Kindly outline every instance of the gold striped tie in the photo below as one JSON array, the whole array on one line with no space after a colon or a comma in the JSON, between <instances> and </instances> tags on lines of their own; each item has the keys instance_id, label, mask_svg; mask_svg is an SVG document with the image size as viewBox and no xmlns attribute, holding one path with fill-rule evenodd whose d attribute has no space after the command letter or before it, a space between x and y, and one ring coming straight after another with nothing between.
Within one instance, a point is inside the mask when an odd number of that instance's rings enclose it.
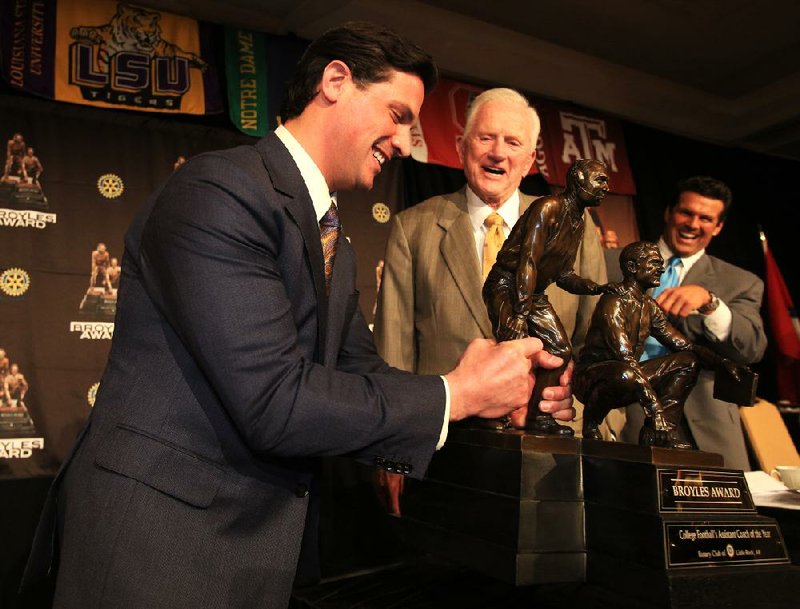
<instances>
[{"instance_id":1,"label":"gold striped tie","mask_svg":"<svg viewBox=\"0 0 800 609\"><path fill-rule=\"evenodd\" d=\"M485 281L490 271L505 240L505 235L503 229L504 221L501 215L494 211L485 219L484 224L487 228L484 241L483 250L483 280Z\"/></svg>"},{"instance_id":2,"label":"gold striped tie","mask_svg":"<svg viewBox=\"0 0 800 609\"><path fill-rule=\"evenodd\" d=\"M341 229L341 225L336 204L332 201L328 210L319 222L322 249L323 253L326 290L329 293L339 234Z\"/></svg>"}]
</instances>

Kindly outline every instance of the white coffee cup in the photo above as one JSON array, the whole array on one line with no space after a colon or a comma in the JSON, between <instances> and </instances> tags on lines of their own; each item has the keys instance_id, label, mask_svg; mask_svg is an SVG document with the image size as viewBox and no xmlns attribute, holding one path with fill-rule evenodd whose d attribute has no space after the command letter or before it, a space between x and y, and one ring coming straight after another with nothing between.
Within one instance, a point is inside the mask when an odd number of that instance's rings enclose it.
<instances>
[{"instance_id":1,"label":"white coffee cup","mask_svg":"<svg viewBox=\"0 0 800 609\"><path fill-rule=\"evenodd\" d=\"M778 466L770 473L774 476L778 477L788 489L800 490L800 466Z\"/></svg>"}]
</instances>

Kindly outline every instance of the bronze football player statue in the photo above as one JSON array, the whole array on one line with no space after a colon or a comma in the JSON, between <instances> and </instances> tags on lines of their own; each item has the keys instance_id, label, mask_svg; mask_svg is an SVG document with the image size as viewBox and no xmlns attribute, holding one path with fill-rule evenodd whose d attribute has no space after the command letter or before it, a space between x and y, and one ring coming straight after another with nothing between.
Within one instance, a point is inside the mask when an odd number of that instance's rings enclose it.
<instances>
[{"instance_id":1,"label":"bronze football player statue","mask_svg":"<svg viewBox=\"0 0 800 609\"><path fill-rule=\"evenodd\" d=\"M620 264L624 279L617 290L602 296L594 312L584 347L579 355L573 378L574 395L584 403L583 437L587 439L602 439L598 427L611 409L639 401L645 413L645 423L639 435L639 445L674 448L693 448L678 437L676 431L681 421L685 401L696 382L701 368L724 368L729 375L738 381L748 369L718 355L709 349L692 343L668 322L666 315L646 292L649 288L658 286L665 264L656 244L640 240L625 247L620 254ZM652 336L674 353L640 362L647 336Z\"/></svg>"},{"instance_id":2,"label":"bronze football player statue","mask_svg":"<svg viewBox=\"0 0 800 609\"><path fill-rule=\"evenodd\" d=\"M550 414L541 411L538 407L544 387L556 386L572 355L570 339L544 292L553 281L562 289L577 295L597 295L613 288L576 275L573 268L584 230L583 209L599 205L609 189L607 169L603 163L593 160L576 160L568 171L565 191L561 194L543 197L534 201L517 222L506 240L484 285L483 294L495 337L500 341L532 336L542 340L545 350L564 359L563 367L553 370L539 370L528 410L526 429L536 434L570 437L575 433L571 428L558 424Z\"/></svg>"}]
</instances>

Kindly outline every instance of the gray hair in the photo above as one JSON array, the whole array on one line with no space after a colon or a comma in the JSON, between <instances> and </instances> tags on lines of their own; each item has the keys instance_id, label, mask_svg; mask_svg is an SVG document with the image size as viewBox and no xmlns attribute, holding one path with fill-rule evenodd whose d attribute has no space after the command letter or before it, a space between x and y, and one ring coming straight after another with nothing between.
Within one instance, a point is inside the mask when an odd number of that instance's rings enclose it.
<instances>
[{"instance_id":1,"label":"gray hair","mask_svg":"<svg viewBox=\"0 0 800 609\"><path fill-rule=\"evenodd\" d=\"M474 124L475 117L482 106L493 101L504 101L511 104L517 105L521 108L529 110L532 124L531 139L532 153L536 148L541 126L539 117L536 111L522 94L510 88L493 88L485 91L478 95L467 108L466 121L464 132L465 137L470 134Z\"/></svg>"}]
</instances>

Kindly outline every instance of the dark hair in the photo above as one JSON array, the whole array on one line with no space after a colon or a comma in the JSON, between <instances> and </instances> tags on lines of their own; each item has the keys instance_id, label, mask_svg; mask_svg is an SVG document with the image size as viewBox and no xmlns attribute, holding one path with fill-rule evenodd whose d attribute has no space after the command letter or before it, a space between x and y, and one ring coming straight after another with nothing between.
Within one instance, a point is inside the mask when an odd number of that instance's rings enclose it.
<instances>
[{"instance_id":1,"label":"dark hair","mask_svg":"<svg viewBox=\"0 0 800 609\"><path fill-rule=\"evenodd\" d=\"M724 182L708 176L694 176L682 180L678 182L675 188L675 195L669 209L673 209L679 201L680 195L685 192L692 192L705 197L722 201L723 207L719 220L724 221L732 202L732 194L730 189Z\"/></svg>"},{"instance_id":2,"label":"dark hair","mask_svg":"<svg viewBox=\"0 0 800 609\"><path fill-rule=\"evenodd\" d=\"M654 250L660 253L656 244L648 241L637 241L626 246L621 252L619 258L619 265L624 277L626 273L626 266L628 262L633 261L638 263L638 262L646 250Z\"/></svg>"},{"instance_id":3,"label":"dark hair","mask_svg":"<svg viewBox=\"0 0 800 609\"><path fill-rule=\"evenodd\" d=\"M299 116L317 94L324 69L331 61L339 60L345 63L351 71L356 84L361 87L388 80L392 70L409 73L417 76L422 80L425 92L429 93L438 81L438 70L429 54L413 43L385 27L366 22L349 22L342 26L328 31L311 43L297 64L294 74L287 87L286 96L281 106L281 119L285 121Z\"/></svg>"}]
</instances>

